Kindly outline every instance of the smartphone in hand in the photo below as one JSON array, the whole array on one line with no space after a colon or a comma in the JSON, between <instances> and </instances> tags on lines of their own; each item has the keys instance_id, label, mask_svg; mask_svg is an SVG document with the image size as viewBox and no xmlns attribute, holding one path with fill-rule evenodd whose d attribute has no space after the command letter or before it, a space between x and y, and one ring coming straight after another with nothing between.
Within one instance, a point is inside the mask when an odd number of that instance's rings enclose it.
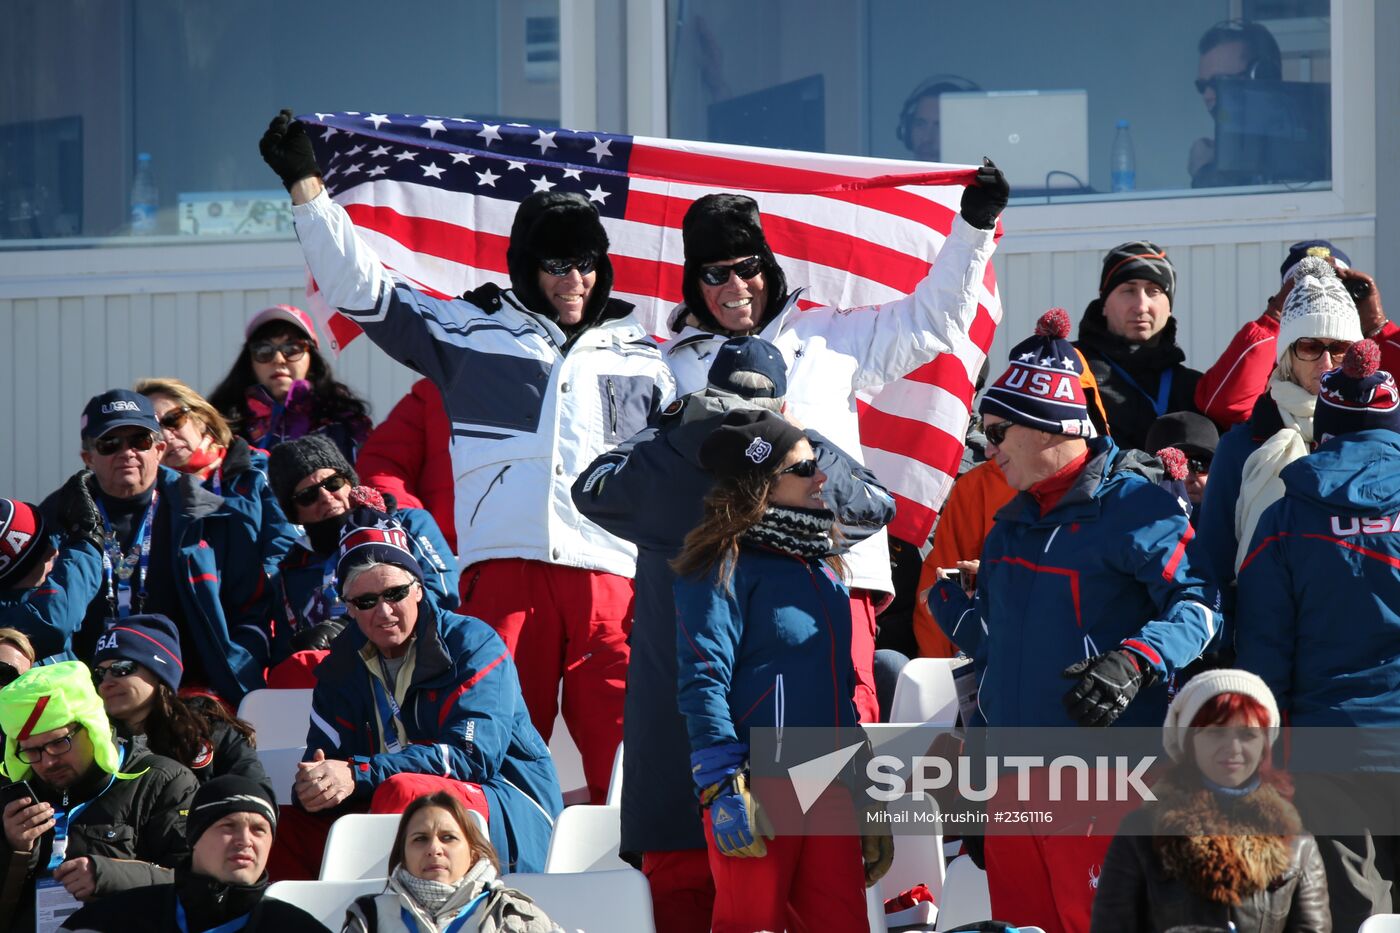
<instances>
[{"instance_id":1,"label":"smartphone in hand","mask_svg":"<svg viewBox=\"0 0 1400 933\"><path fill-rule=\"evenodd\" d=\"M11 803L21 799L28 798L32 803L38 803L39 799L26 780L0 787L0 811Z\"/></svg>"}]
</instances>

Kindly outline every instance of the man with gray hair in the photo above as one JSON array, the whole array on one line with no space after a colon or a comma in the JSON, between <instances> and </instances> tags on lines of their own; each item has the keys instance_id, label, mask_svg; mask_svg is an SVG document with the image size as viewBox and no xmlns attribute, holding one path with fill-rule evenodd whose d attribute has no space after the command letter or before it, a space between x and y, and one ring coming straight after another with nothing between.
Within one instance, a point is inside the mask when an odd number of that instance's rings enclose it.
<instances>
[{"instance_id":1,"label":"man with gray hair","mask_svg":"<svg viewBox=\"0 0 1400 933\"><path fill-rule=\"evenodd\" d=\"M676 625L670 562L680 551L687 533L698 524L713 477L699 465L699 447L731 409L765 409L781 414L787 389L786 364L777 348L762 338L747 336L727 340L715 351L705 388L668 405L658 421L586 467L572 487L573 500L580 513L609 532L638 546L636 599L623 723L625 755L622 800L622 852L640 853L651 888L657 930L662 932L708 930L714 896L702 823L695 802L687 731L677 705ZM868 470L816 432L808 430L819 468L828 478L824 491L848 544L867 538L894 517L894 501Z\"/></svg>"}]
</instances>

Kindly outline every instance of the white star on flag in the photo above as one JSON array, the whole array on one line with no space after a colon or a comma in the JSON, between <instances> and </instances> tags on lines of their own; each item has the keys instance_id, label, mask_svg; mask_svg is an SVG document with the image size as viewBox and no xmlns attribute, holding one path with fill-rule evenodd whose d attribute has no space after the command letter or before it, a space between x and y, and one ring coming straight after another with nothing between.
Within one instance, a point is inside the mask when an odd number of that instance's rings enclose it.
<instances>
[{"instance_id":1,"label":"white star on flag","mask_svg":"<svg viewBox=\"0 0 1400 933\"><path fill-rule=\"evenodd\" d=\"M355 163L345 169L344 173L346 175L358 172L362 170L362 165L359 163Z\"/></svg>"},{"instance_id":2,"label":"white star on flag","mask_svg":"<svg viewBox=\"0 0 1400 933\"><path fill-rule=\"evenodd\" d=\"M600 204L605 203L606 199L609 195L609 192L604 191L600 185L595 185L595 188L586 190L586 193L590 201L594 201Z\"/></svg>"},{"instance_id":3,"label":"white star on flag","mask_svg":"<svg viewBox=\"0 0 1400 933\"><path fill-rule=\"evenodd\" d=\"M387 116L388 115L371 113L365 120L374 124L376 130L380 128L381 124L386 123L393 123Z\"/></svg>"},{"instance_id":4,"label":"white star on flag","mask_svg":"<svg viewBox=\"0 0 1400 933\"><path fill-rule=\"evenodd\" d=\"M440 178L445 169L437 166L434 162L421 167L425 177L432 177L436 179Z\"/></svg>"},{"instance_id":5,"label":"white star on flag","mask_svg":"<svg viewBox=\"0 0 1400 933\"><path fill-rule=\"evenodd\" d=\"M499 125L494 125L487 123L483 123L482 128L477 134L485 139L485 145L489 146L492 141L500 141Z\"/></svg>"},{"instance_id":6,"label":"white star on flag","mask_svg":"<svg viewBox=\"0 0 1400 933\"><path fill-rule=\"evenodd\" d=\"M315 115L317 119L323 121L330 117L335 115L332 113L319 113L318 111Z\"/></svg>"},{"instance_id":7,"label":"white star on flag","mask_svg":"<svg viewBox=\"0 0 1400 933\"><path fill-rule=\"evenodd\" d=\"M556 185L543 176L537 179L531 179L535 193L551 190Z\"/></svg>"},{"instance_id":8,"label":"white star on flag","mask_svg":"<svg viewBox=\"0 0 1400 933\"><path fill-rule=\"evenodd\" d=\"M346 152L346 156L352 157L358 154L365 148L361 145L357 145Z\"/></svg>"},{"instance_id":9,"label":"white star on flag","mask_svg":"<svg viewBox=\"0 0 1400 933\"><path fill-rule=\"evenodd\" d=\"M602 140L594 136L594 146L587 151L595 156L599 164L604 157L612 157L610 150L610 140Z\"/></svg>"},{"instance_id":10,"label":"white star on flag","mask_svg":"<svg viewBox=\"0 0 1400 933\"><path fill-rule=\"evenodd\" d=\"M387 166L375 166L367 173L369 177L376 177L388 171Z\"/></svg>"},{"instance_id":11,"label":"white star on flag","mask_svg":"<svg viewBox=\"0 0 1400 933\"><path fill-rule=\"evenodd\" d=\"M563 178L568 179L581 180L581 173L579 169L567 168L563 170Z\"/></svg>"},{"instance_id":12,"label":"white star on flag","mask_svg":"<svg viewBox=\"0 0 1400 933\"><path fill-rule=\"evenodd\" d=\"M507 160L508 171L511 170L518 170L524 172L526 169L525 162L519 161Z\"/></svg>"},{"instance_id":13,"label":"white star on flag","mask_svg":"<svg viewBox=\"0 0 1400 933\"><path fill-rule=\"evenodd\" d=\"M370 157L381 157L389 154L390 150L385 145L381 145L369 153Z\"/></svg>"},{"instance_id":14,"label":"white star on flag","mask_svg":"<svg viewBox=\"0 0 1400 933\"><path fill-rule=\"evenodd\" d=\"M326 131L321 138L324 140L327 140L334 136L338 131L333 127L327 127Z\"/></svg>"},{"instance_id":15,"label":"white star on flag","mask_svg":"<svg viewBox=\"0 0 1400 933\"><path fill-rule=\"evenodd\" d=\"M405 150L395 154L395 159L399 161L411 161L416 158L419 153L411 150Z\"/></svg>"},{"instance_id":16,"label":"white star on flag","mask_svg":"<svg viewBox=\"0 0 1400 933\"><path fill-rule=\"evenodd\" d=\"M483 186L488 186L495 187L495 183L500 176L495 175L489 168L484 172L480 172L476 173L479 180L479 184Z\"/></svg>"},{"instance_id":17,"label":"white star on flag","mask_svg":"<svg viewBox=\"0 0 1400 933\"><path fill-rule=\"evenodd\" d=\"M452 152L451 156L453 163L470 164L472 156L459 152Z\"/></svg>"},{"instance_id":18,"label":"white star on flag","mask_svg":"<svg viewBox=\"0 0 1400 933\"><path fill-rule=\"evenodd\" d=\"M557 144L553 141L557 131L547 133L542 130L538 130L539 135L537 139L530 144L539 147L542 156L551 148L557 148Z\"/></svg>"},{"instance_id":19,"label":"white star on flag","mask_svg":"<svg viewBox=\"0 0 1400 933\"><path fill-rule=\"evenodd\" d=\"M446 128L441 119L429 119L421 124L421 128L429 130L430 134L430 138L435 138L436 132L441 131L445 132Z\"/></svg>"}]
</instances>

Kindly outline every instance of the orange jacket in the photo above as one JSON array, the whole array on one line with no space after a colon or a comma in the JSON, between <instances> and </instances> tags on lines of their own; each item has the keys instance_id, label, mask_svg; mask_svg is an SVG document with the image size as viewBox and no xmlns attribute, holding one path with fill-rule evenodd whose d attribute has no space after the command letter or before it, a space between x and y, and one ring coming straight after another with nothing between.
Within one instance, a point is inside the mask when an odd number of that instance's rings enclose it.
<instances>
[{"instance_id":1,"label":"orange jacket","mask_svg":"<svg viewBox=\"0 0 1400 933\"><path fill-rule=\"evenodd\" d=\"M953 568L958 560L979 560L985 538L992 528L996 512L1017 494L1007 483L999 467L992 461L987 461L970 470L956 481L949 495L935 531L932 548L922 567L915 602L914 629L922 657L954 657L958 652L933 619L921 595L937 582L936 568Z\"/></svg>"}]
</instances>

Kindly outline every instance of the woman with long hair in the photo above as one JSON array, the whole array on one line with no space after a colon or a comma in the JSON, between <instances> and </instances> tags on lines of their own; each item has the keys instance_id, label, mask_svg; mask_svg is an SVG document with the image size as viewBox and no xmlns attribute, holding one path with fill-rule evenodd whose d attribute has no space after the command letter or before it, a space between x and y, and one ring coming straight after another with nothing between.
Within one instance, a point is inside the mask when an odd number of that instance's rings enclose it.
<instances>
[{"instance_id":1,"label":"woman with long hair","mask_svg":"<svg viewBox=\"0 0 1400 933\"><path fill-rule=\"evenodd\" d=\"M499 880L499 861L494 848L458 798L448 791L415 798L404 810L389 856L389 878L383 894L361 896L348 909L342 933L373 933L410 930L425 933L489 929L501 933L553 933L559 929L538 906L524 893L507 887Z\"/></svg>"},{"instance_id":2,"label":"woman with long hair","mask_svg":"<svg viewBox=\"0 0 1400 933\"><path fill-rule=\"evenodd\" d=\"M759 787L760 804L749 783L750 729L764 727L856 727L850 603L832 515L822 496L827 477L818 467L804 432L770 411L732 411L702 445L699 460L716 478L701 519L672 565L679 576L674 588L677 613L678 701L690 737L692 770L702 806L716 896L711 920L714 931L792 928L790 922L828 931L866 930L864 887L882 875L892 857L888 836L858 839L851 793L839 780L803 812L776 785ZM786 827L801 819L813 834L774 836L764 810ZM848 835L830 835L832 826L851 827Z\"/></svg>"},{"instance_id":3,"label":"woman with long hair","mask_svg":"<svg viewBox=\"0 0 1400 933\"><path fill-rule=\"evenodd\" d=\"M1093 906L1091 933L1164 931L1191 925L1253 933L1330 933L1332 928L1324 866L1315 839L1303 831L1287 775L1271 768L1270 751L1279 734L1280 718L1275 698L1261 677L1239 669L1215 669L1195 676L1174 698L1166 716L1163 744L1174 764L1151 789L1157 800L1125 818L1106 855Z\"/></svg>"},{"instance_id":4,"label":"woman with long hair","mask_svg":"<svg viewBox=\"0 0 1400 933\"><path fill-rule=\"evenodd\" d=\"M298 536L268 482L268 454L234 435L227 421L210 402L182 381L171 377L139 379L134 390L150 399L167 446L162 465L198 478L203 486L249 516L257 529L265 569L271 576Z\"/></svg>"},{"instance_id":5,"label":"woman with long hair","mask_svg":"<svg viewBox=\"0 0 1400 933\"><path fill-rule=\"evenodd\" d=\"M319 352L313 324L306 312L289 305L276 305L257 312L245 328L245 342L230 371L209 396L210 403L226 418L233 432L258 448L270 451L276 444L312 433L323 433L332 439L351 463L370 430L367 404L334 378L330 366Z\"/></svg>"},{"instance_id":6,"label":"woman with long hair","mask_svg":"<svg viewBox=\"0 0 1400 933\"><path fill-rule=\"evenodd\" d=\"M109 627L99 640L92 661L93 681L109 718L124 739L143 742L150 752L175 760L189 768L201 783L225 774L235 774L272 788L270 780L256 754L253 727L229 714L220 703L202 696L184 699L178 693L183 664L176 624L163 615L131 615Z\"/></svg>"}]
</instances>

